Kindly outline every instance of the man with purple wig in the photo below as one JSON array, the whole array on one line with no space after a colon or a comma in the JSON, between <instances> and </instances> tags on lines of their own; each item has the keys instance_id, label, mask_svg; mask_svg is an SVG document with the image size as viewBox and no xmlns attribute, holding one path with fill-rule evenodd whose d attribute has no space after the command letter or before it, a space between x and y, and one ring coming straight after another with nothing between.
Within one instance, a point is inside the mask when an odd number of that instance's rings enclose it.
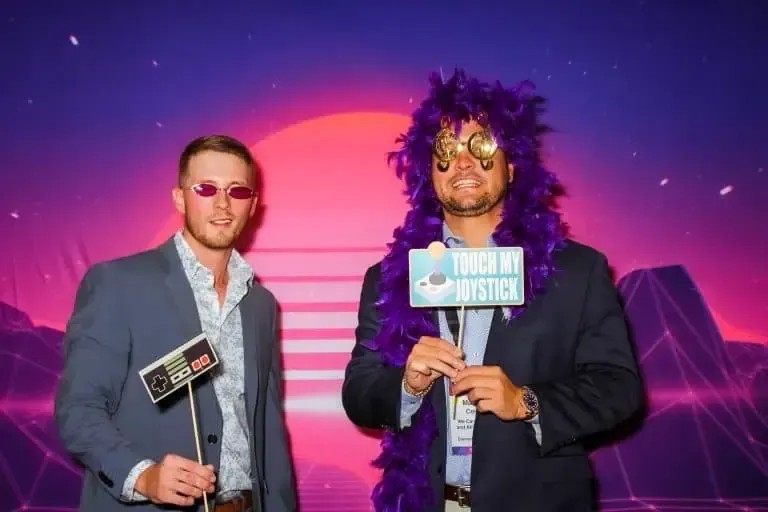
<instances>
[{"instance_id":1,"label":"man with purple wig","mask_svg":"<svg viewBox=\"0 0 768 512\"><path fill-rule=\"evenodd\" d=\"M381 455L373 463L384 472L372 495L376 512L473 511L579 512L595 509L594 478L584 442L591 436L617 427L640 409L643 391L624 316L604 254L567 238L566 227L554 209L554 199L563 192L557 178L544 168L538 151L541 146L543 101L527 82L511 88L483 83L458 71L446 81L433 75L429 95L415 112L409 130L398 139L402 149L392 154L398 177L404 180L411 208L382 261L367 269L361 293L356 340L342 391L343 404L349 419L359 427L385 429ZM425 248L435 240L449 247L523 247L526 302L520 306L471 308L464 312L462 350L455 346L457 315L455 308L411 308L409 300L408 250ZM470 447L452 446L451 398L466 395L476 410Z\"/></svg>"}]
</instances>

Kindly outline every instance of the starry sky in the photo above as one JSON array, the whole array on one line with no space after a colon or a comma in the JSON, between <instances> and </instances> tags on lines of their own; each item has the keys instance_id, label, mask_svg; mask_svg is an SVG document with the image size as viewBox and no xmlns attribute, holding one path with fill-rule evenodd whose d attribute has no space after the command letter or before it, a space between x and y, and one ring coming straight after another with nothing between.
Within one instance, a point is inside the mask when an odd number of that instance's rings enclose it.
<instances>
[{"instance_id":1,"label":"starry sky","mask_svg":"<svg viewBox=\"0 0 768 512\"><path fill-rule=\"evenodd\" d=\"M459 66L482 78L510 83L529 78L550 102L548 121L556 131L546 145L547 160L568 187L575 236L609 253L621 251L620 268L684 263L715 308L739 327L768 336L766 285L768 190L768 2L748 1L552 0L533 2L413 2L293 1L265 2L225 0L218 2L142 2L112 3L14 0L0 6L0 168L5 185L0 188L0 231L11 251L0 257L1 273L25 259L57 258L51 251L82 242L94 260L145 248L155 232L145 229L171 213L168 188L173 184L177 156L184 144L201 133L226 132L251 143L302 119L348 111L410 112L426 90L427 73Z\"/></svg>"}]
</instances>

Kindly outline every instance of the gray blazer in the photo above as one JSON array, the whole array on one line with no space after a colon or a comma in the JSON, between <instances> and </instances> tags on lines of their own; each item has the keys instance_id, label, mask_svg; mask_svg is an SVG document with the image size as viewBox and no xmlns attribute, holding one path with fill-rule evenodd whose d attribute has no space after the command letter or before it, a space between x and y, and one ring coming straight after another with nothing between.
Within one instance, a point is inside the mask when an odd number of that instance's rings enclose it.
<instances>
[{"instance_id":1,"label":"gray blazer","mask_svg":"<svg viewBox=\"0 0 768 512\"><path fill-rule=\"evenodd\" d=\"M131 468L142 459L159 460L169 452L197 461L197 454L188 395L185 387L156 404L152 402L139 376L139 370L202 332L193 295L172 239L156 249L92 266L83 278L76 296L73 316L68 323L64 341L66 355L65 366L55 400L55 417L59 435L65 447L86 469L80 507L81 511L166 510L147 502L138 505L119 501L123 483ZM292 512L297 510L296 486L286 427L282 413L282 368L278 339L277 306L274 295L255 282L241 303L244 344L246 404L252 438L251 461L255 512ZM193 382L204 464L219 465L222 418L210 377L205 373ZM183 510L204 510L201 505Z\"/></svg>"}]
</instances>

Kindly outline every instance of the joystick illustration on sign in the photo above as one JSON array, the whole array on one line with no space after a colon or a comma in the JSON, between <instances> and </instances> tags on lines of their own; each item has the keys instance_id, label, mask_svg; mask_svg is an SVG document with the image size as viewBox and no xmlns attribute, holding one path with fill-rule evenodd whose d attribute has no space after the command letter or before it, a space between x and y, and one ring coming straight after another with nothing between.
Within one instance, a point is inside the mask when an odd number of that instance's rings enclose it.
<instances>
[{"instance_id":1,"label":"joystick illustration on sign","mask_svg":"<svg viewBox=\"0 0 768 512\"><path fill-rule=\"evenodd\" d=\"M479 307L520 305L524 303L524 250L519 247L448 248L442 241L434 241L424 249L410 249L409 254L410 303L412 307Z\"/></svg>"},{"instance_id":2,"label":"joystick illustration on sign","mask_svg":"<svg viewBox=\"0 0 768 512\"><path fill-rule=\"evenodd\" d=\"M429 302L436 304L452 294L455 294L455 281L449 278L443 270L442 267L446 251L446 247L442 242L434 241L427 247L427 252L434 262L432 270L419 279L416 285L416 292Z\"/></svg>"}]
</instances>

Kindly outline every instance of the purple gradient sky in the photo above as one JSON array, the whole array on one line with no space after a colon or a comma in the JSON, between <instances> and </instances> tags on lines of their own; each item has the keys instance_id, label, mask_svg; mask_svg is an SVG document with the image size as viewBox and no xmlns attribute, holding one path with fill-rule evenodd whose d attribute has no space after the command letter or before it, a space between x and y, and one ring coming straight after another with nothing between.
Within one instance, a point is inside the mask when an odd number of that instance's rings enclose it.
<instances>
[{"instance_id":1,"label":"purple gradient sky","mask_svg":"<svg viewBox=\"0 0 768 512\"><path fill-rule=\"evenodd\" d=\"M514 8L501 1L484 2L487 11L463 15L469 4L444 0L438 9L398 1L380 5L338 0L317 8L310 1L255 4L241 0L186 7L183 11L146 1L120 5L14 1L0 6L0 112L0 170L8 185L0 188L0 230L5 236L0 272L15 273L33 258L50 258L81 243L94 260L145 248L171 210L168 196L178 152L188 140L202 133L226 131L254 145L264 136L302 118L341 111L371 109L407 113L424 93L426 73L459 65L484 78L509 82L530 77L550 100L549 122L558 130L547 145L551 161L571 190L580 238L609 252L622 252L619 266L682 263L688 267L719 313L742 328L768 334L765 257L768 252L768 232L762 220L767 214L768 150L764 141L768 130L768 36L760 25L768 10L763 2L709 2L694 9L664 1L589 2L547 1ZM311 103L310 93L329 99ZM720 190L729 184L734 190L721 197Z\"/></svg>"}]
</instances>

